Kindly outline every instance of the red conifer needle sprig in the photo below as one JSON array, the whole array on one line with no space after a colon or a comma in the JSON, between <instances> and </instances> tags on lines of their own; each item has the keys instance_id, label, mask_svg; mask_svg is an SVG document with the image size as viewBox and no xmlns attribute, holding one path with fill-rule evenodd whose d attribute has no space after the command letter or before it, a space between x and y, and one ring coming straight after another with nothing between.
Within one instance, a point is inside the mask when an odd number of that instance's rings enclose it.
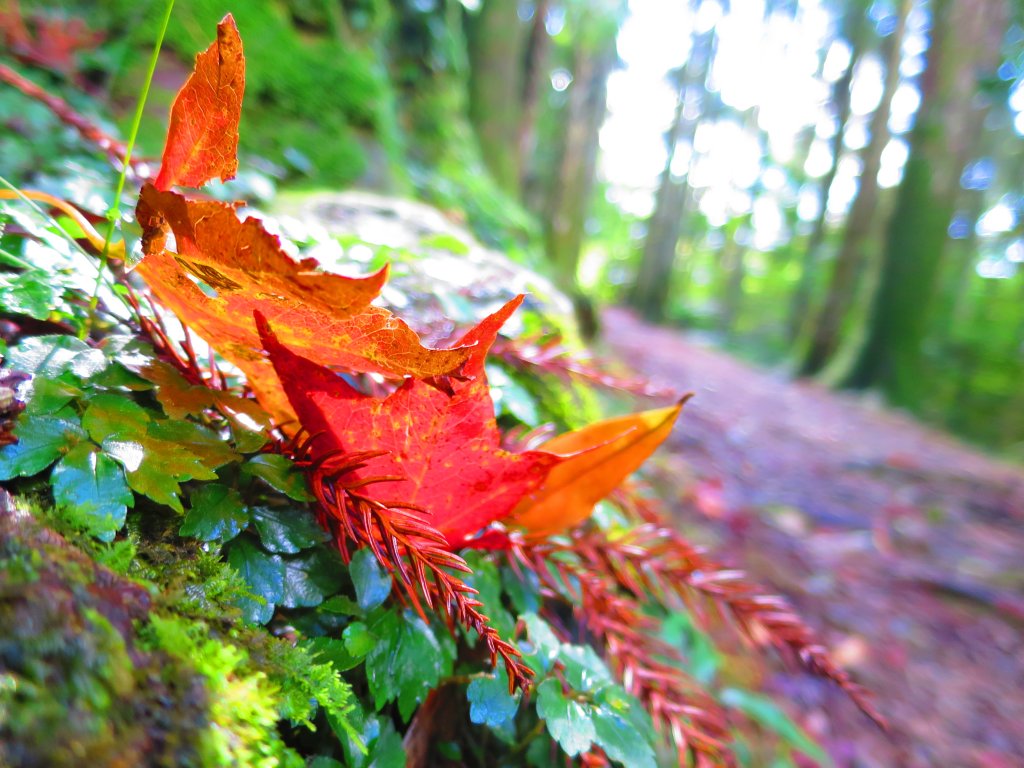
<instances>
[{"instance_id":1,"label":"red conifer needle sprig","mask_svg":"<svg viewBox=\"0 0 1024 768\"><path fill-rule=\"evenodd\" d=\"M622 586L638 596L653 594L664 596L674 595L691 607L694 597L706 597L738 626L741 632L754 644L763 645L766 638L784 657L794 659L809 672L832 681L842 689L867 716L885 730L888 724L872 702L870 694L835 663L814 632L805 624L785 598L771 594L762 586L748 579L743 571L726 568L708 557L676 531L664 525L659 516L646 501L634 494L620 494L619 499L625 511L642 523L612 542L602 535L592 534L584 539L577 537L575 550L593 566L607 568Z\"/></svg>"},{"instance_id":2,"label":"red conifer needle sprig","mask_svg":"<svg viewBox=\"0 0 1024 768\"><path fill-rule=\"evenodd\" d=\"M491 354L518 369L532 373L538 370L565 380L575 377L604 388L626 392L647 397L678 397L677 391L669 388L656 385L642 377L627 377L608 371L603 361L597 358L584 359L563 345L560 338L532 341L528 339L499 339L494 346Z\"/></svg>"},{"instance_id":3,"label":"red conifer needle sprig","mask_svg":"<svg viewBox=\"0 0 1024 768\"><path fill-rule=\"evenodd\" d=\"M401 479L394 476L361 477L356 473L382 452L371 451L359 453L327 453L311 461L300 453L292 455L298 466L307 472L311 490L317 502L319 520L333 536L343 558L348 562L350 545L369 547L383 567L393 575L403 594L424 619L421 598L429 608L442 610L451 628L455 622L475 631L489 650L492 665L501 657L507 671L510 692L528 690L534 672L522 662L522 654L515 646L503 639L480 610L484 605L476 598L477 592L456 574L473 572L465 560L449 550L446 536L428 523L419 507L399 501L381 501L362 492L369 486Z\"/></svg>"},{"instance_id":4,"label":"red conifer needle sprig","mask_svg":"<svg viewBox=\"0 0 1024 768\"><path fill-rule=\"evenodd\" d=\"M218 367L211 347L207 361L201 361L193 344L192 334L186 325L181 324L181 338L176 343L172 338L173 334L167 325L166 316L147 294L145 298L149 308L148 313L143 311L138 295L127 281L122 281L122 285L126 288L125 299L132 310L140 331L150 340L160 358L175 367L190 384L204 386L214 390L225 391L229 389L226 376Z\"/></svg>"}]
</instances>

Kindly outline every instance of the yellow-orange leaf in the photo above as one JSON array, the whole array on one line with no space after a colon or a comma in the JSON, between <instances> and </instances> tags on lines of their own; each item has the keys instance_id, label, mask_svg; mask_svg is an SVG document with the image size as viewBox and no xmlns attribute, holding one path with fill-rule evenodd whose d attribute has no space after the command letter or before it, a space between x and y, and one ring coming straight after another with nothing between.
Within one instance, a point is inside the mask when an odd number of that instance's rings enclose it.
<instances>
[{"instance_id":1,"label":"yellow-orange leaf","mask_svg":"<svg viewBox=\"0 0 1024 768\"><path fill-rule=\"evenodd\" d=\"M522 500L513 514L511 522L522 528L532 537L542 537L566 531L587 518L596 503L609 494L640 466L670 433L682 406L681 402L674 406L632 414L595 423L578 430L560 435L539 446L539 450L563 456L564 460L552 468L542 486L535 492Z\"/></svg>"},{"instance_id":2,"label":"yellow-orange leaf","mask_svg":"<svg viewBox=\"0 0 1024 768\"><path fill-rule=\"evenodd\" d=\"M229 361L241 369L261 403L279 425L296 419L272 365L265 357L253 317L257 310L273 324L282 345L321 365L338 366L357 371L424 378L451 373L468 359L469 347L437 350L423 347L415 331L391 313L370 303L376 297L387 278L387 269L360 279L322 272L313 260L296 261L282 251L277 237L267 233L257 219L240 220L232 206L220 202L191 200L173 191L160 191L148 183L142 191L135 215L143 231L143 258L137 269L157 299Z\"/></svg>"},{"instance_id":3,"label":"yellow-orange leaf","mask_svg":"<svg viewBox=\"0 0 1024 768\"><path fill-rule=\"evenodd\" d=\"M216 41L205 51L197 56L194 72L176 96L172 109L160 171L154 183L158 189L166 190L173 186L199 187L215 177L225 180L233 178L237 169L237 151L241 107L245 83L245 62L241 40L233 18L229 13L218 25Z\"/></svg>"}]
</instances>

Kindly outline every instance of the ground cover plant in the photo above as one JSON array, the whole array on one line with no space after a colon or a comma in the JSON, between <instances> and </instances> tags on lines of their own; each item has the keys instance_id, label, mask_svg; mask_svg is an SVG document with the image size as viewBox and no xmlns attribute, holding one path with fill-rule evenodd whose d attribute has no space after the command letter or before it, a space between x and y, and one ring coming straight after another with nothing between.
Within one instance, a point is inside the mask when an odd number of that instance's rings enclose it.
<instances>
[{"instance_id":1,"label":"ground cover plant","mask_svg":"<svg viewBox=\"0 0 1024 768\"><path fill-rule=\"evenodd\" d=\"M564 418L564 374L570 370L603 386L623 384L561 355L539 356L506 339L493 363L487 356L524 297L507 300L444 347L427 347L410 325L376 302L389 270L354 279L323 271L314 260L291 258L259 219L192 190L233 176L246 71L241 39L229 16L174 102L160 170L149 181L138 166L138 254L126 239L115 241L116 212L102 235L90 217L64 200L10 187L3 202L4 410L0 472L5 488L0 550L5 626L17 627L0 651L1 756L14 764L111 764L127 743L146 748L153 764L246 765L558 764L565 759L654 766L660 755L684 764L727 765L734 761L732 731L745 715L776 729L782 760L826 758L771 702L747 691L719 692L697 664L707 627L723 617L756 645L773 645L787 657L842 686L871 719L882 717L785 603L712 560L666 525L656 502L623 482L672 430L683 403L591 423L548 439L533 429ZM110 152L128 174L131 152L10 69L0 75ZM533 410L506 406L497 421L488 376L500 362ZM54 610L41 621L30 608L60 594L73 623ZM664 639L667 622L686 627L687 647Z\"/></svg>"}]
</instances>

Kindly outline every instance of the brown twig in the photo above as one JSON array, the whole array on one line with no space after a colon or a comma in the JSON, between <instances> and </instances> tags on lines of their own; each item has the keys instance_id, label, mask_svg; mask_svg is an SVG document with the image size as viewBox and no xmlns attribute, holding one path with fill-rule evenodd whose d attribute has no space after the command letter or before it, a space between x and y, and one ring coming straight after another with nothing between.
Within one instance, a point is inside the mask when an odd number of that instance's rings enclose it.
<instances>
[{"instance_id":1,"label":"brown twig","mask_svg":"<svg viewBox=\"0 0 1024 768\"><path fill-rule=\"evenodd\" d=\"M46 106L64 123L75 129L83 139L96 146L107 155L119 170L124 165L126 154L126 145L107 134L90 120L78 112L69 104L59 97L49 93L39 86L21 75L6 65L0 63L0 80L12 86L27 96L40 102ZM137 176L141 177L140 168L140 161L133 160L129 168Z\"/></svg>"}]
</instances>

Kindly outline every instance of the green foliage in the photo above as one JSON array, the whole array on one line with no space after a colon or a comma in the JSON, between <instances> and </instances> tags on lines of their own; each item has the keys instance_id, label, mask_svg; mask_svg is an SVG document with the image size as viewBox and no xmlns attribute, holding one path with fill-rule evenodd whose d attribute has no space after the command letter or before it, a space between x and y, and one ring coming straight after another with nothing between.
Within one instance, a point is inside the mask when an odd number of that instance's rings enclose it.
<instances>
[{"instance_id":1,"label":"green foliage","mask_svg":"<svg viewBox=\"0 0 1024 768\"><path fill-rule=\"evenodd\" d=\"M372 551L368 549L361 549L354 554L350 566L350 572L359 607L364 612L370 611L385 601L391 592L392 583L391 576L381 567Z\"/></svg>"},{"instance_id":2,"label":"green foliage","mask_svg":"<svg viewBox=\"0 0 1024 768\"><path fill-rule=\"evenodd\" d=\"M467 698L470 704L470 718L474 723L486 725L493 728L498 728L509 722L515 715L519 705L519 697L508 694L507 672L502 668L492 676L477 678L471 681L467 689Z\"/></svg>"},{"instance_id":3,"label":"green foliage","mask_svg":"<svg viewBox=\"0 0 1024 768\"><path fill-rule=\"evenodd\" d=\"M198 0L177 5L171 19L164 47L185 63L209 44L208 33L226 13L232 13L247 44L261 53L247 60L246 126L240 137L242 151L273 162L278 173L322 184L345 185L359 180L375 152L384 155L384 173L401 184L398 131L389 81L373 40L362 43L341 40L328 26L306 27L309 18L321 20L320 14L292 13L291 3L263 0L240 3L225 0ZM138 49L148 48L155 36L156 15L137 3L119 0L97 10L83 4L94 25L111 30ZM166 128L166 110L177 84L163 94L154 94L160 107L153 110L142 131L142 144L151 154L159 151ZM141 64L122 72L116 83L119 92L135 93L142 75Z\"/></svg>"},{"instance_id":4,"label":"green foliage","mask_svg":"<svg viewBox=\"0 0 1024 768\"><path fill-rule=\"evenodd\" d=\"M68 522L91 533L104 541L111 541L116 533L124 525L128 506L134 504L134 499L119 465L94 446L79 443L57 462L51 474L50 479L54 502L58 510L66 510Z\"/></svg>"},{"instance_id":5,"label":"green foliage","mask_svg":"<svg viewBox=\"0 0 1024 768\"><path fill-rule=\"evenodd\" d=\"M14 88L4 87L0 92L0 131L4 139L0 144L0 168L5 176L17 179L45 179L56 194L61 194L62 177L68 174L64 159L73 158L77 173L95 183L103 183L110 163L97 148L84 141L77 132L62 124L52 111L37 101L28 98ZM58 94L96 124L109 129L109 123L98 111L96 102L84 95L62 78L50 77L19 67L18 71L49 91Z\"/></svg>"},{"instance_id":6,"label":"green foliage","mask_svg":"<svg viewBox=\"0 0 1024 768\"><path fill-rule=\"evenodd\" d=\"M814 759L820 765L827 766L833 763L819 745L814 742L778 705L766 696L735 688L728 688L722 691L721 698L724 703L744 713L757 723L777 734L786 745Z\"/></svg>"},{"instance_id":7,"label":"green foliage","mask_svg":"<svg viewBox=\"0 0 1024 768\"><path fill-rule=\"evenodd\" d=\"M329 540L329 535L318 525L308 511L291 507L252 507L249 513L263 546L270 552L289 554L294 554L315 545Z\"/></svg>"},{"instance_id":8,"label":"green foliage","mask_svg":"<svg viewBox=\"0 0 1024 768\"><path fill-rule=\"evenodd\" d=\"M190 497L190 508L179 531L182 536L192 536L205 541L219 540L226 541L235 537L249 523L249 515L240 494L235 490L216 483L211 483L199 487Z\"/></svg>"},{"instance_id":9,"label":"green foliage","mask_svg":"<svg viewBox=\"0 0 1024 768\"><path fill-rule=\"evenodd\" d=\"M447 637L438 637L430 626L410 612L385 611L368 622L367 629L378 640L365 658L369 685L376 709L380 710L387 702L396 701L402 719L408 721L416 707L439 682L441 678L452 674L453 649Z\"/></svg>"},{"instance_id":10,"label":"green foliage","mask_svg":"<svg viewBox=\"0 0 1024 768\"><path fill-rule=\"evenodd\" d=\"M548 731L567 755L582 754L596 744L614 761L627 765L654 766L656 762L653 747L654 733L650 718L639 703L614 682L611 674L603 662L590 647L561 643L546 623L534 614L524 617L535 650L531 656L538 672L561 670L561 674L546 676L537 687L537 713L546 723Z\"/></svg>"}]
</instances>

